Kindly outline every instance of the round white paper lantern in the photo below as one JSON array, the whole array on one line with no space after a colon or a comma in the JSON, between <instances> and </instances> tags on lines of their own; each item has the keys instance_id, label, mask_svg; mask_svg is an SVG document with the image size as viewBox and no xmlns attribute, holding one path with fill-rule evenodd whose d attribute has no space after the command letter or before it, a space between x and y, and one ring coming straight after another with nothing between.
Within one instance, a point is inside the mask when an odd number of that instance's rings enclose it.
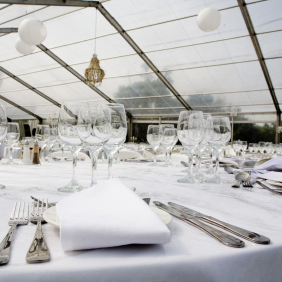
<instances>
[{"instance_id":1,"label":"round white paper lantern","mask_svg":"<svg viewBox=\"0 0 282 282\"><path fill-rule=\"evenodd\" d=\"M35 47L35 46L28 45L23 42L19 37L16 41L15 46L17 51L21 54L26 55L30 54L34 51Z\"/></svg>"},{"instance_id":2,"label":"round white paper lantern","mask_svg":"<svg viewBox=\"0 0 282 282\"><path fill-rule=\"evenodd\" d=\"M220 25L221 21L221 16L218 10L209 7L204 9L198 14L197 19L197 24L198 26L202 31L209 32L216 30Z\"/></svg>"},{"instance_id":3,"label":"round white paper lantern","mask_svg":"<svg viewBox=\"0 0 282 282\"><path fill-rule=\"evenodd\" d=\"M18 29L18 33L20 37L23 42L29 45L37 45L42 43L45 39L47 35L47 30L44 24L40 21L34 18L30 18L23 20L20 24Z\"/></svg>"}]
</instances>

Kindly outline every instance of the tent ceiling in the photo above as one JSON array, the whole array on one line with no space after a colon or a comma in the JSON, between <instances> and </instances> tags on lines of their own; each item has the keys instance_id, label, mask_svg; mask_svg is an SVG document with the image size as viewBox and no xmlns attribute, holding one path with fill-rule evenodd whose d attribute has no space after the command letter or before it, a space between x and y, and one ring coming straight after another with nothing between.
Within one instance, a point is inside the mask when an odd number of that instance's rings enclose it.
<instances>
[{"instance_id":1,"label":"tent ceiling","mask_svg":"<svg viewBox=\"0 0 282 282\"><path fill-rule=\"evenodd\" d=\"M124 104L128 112L135 116L165 116L176 115L188 105L194 109L215 113L229 113L234 107L248 118L254 117L249 113L276 113L271 95L237 0L209 0L208 5L221 11L222 23L217 31L206 33L201 31L196 24L196 15L208 4L203 0L150 0L145 1L129 0L102 1L101 11L103 6L121 27L134 41L136 45L131 45L119 34L116 26L111 25L103 15L98 12L97 37L97 54L106 75L99 90L112 100ZM0 58L0 66L59 104L66 100L81 100L93 103L107 101L96 92L86 85L76 76L37 47L32 55L22 56L15 50L16 33L0 34L1 53ZM43 45L79 75L84 77L84 71L88 65L94 49L95 17L95 8L74 6L47 6L47 1L41 0L43 4L34 6L34 16L45 23L49 33ZM282 84L280 78L282 74L282 20L280 14L282 7L282 0L255 1L249 0L246 3L278 102L282 104ZM58 112L59 108L4 73L0 71L0 95L35 114L44 118L54 112ZM0 1L0 27L17 27L23 19L29 17L33 10L32 5L7 5L8 1ZM8 116L14 119L34 118L30 114L4 101L7 106ZM145 62L147 57L159 73L155 73ZM136 53L136 46L145 53L141 56ZM78 1L65 1L71 5ZM47 0L53 3L61 0Z\"/></svg>"}]
</instances>

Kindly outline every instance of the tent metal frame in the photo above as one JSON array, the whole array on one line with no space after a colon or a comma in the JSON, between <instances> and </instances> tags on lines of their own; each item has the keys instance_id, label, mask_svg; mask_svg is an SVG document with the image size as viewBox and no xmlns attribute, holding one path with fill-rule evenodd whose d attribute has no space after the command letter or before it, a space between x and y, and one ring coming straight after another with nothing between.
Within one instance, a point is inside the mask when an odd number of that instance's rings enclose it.
<instances>
[{"instance_id":1,"label":"tent metal frame","mask_svg":"<svg viewBox=\"0 0 282 282\"><path fill-rule=\"evenodd\" d=\"M23 5L36 5L57 6L90 7L97 8L105 18L134 50L146 64L158 77L170 91L180 102L186 109L191 110L192 108L169 82L163 74L153 63L122 27L114 17L106 10L102 4L97 1L64 0L3 0L5 1L0 0L0 3L8 4L5 8L12 4ZM281 122L281 111L269 73L261 49L252 21L247 8L247 5L254 4L259 2L268 1L266 0L260 0L250 3L245 3L245 0L237 0L240 9L244 19L251 39L264 75L276 110L277 118L277 125L279 126ZM86 83L84 78L42 44L41 43L38 47L80 80L85 83ZM1 67L0 70L7 74L28 88L57 106L61 105L41 92L20 79ZM96 87L90 87L98 94L109 102L115 102ZM16 32L16 28L0 28L0 33L7 33ZM132 119L131 115L128 113L129 118ZM165 114L160 116L167 116Z\"/></svg>"}]
</instances>

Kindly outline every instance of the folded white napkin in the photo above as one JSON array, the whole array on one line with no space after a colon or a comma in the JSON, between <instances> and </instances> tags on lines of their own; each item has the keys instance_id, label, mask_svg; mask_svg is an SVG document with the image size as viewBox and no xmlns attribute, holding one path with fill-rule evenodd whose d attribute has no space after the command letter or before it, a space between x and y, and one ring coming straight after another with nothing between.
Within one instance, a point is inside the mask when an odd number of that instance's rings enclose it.
<instances>
[{"instance_id":1,"label":"folded white napkin","mask_svg":"<svg viewBox=\"0 0 282 282\"><path fill-rule=\"evenodd\" d=\"M263 174L257 174L256 176L260 178L267 179L265 180L270 180L280 182L282 182L282 174L281 172L277 172L271 171L272 172L268 172Z\"/></svg>"},{"instance_id":2,"label":"folded white napkin","mask_svg":"<svg viewBox=\"0 0 282 282\"><path fill-rule=\"evenodd\" d=\"M276 157L258 166L254 167L253 171L251 171L255 174L263 174L268 172L269 171L282 171L282 157Z\"/></svg>"},{"instance_id":3,"label":"folded white napkin","mask_svg":"<svg viewBox=\"0 0 282 282\"><path fill-rule=\"evenodd\" d=\"M62 249L65 251L98 248L110 247L131 244L160 244L169 243L171 238L171 232L148 205L136 194L129 188L124 185L119 179L111 179L80 192L71 195L60 201L57 205L57 213L60 220L60 232Z\"/></svg>"}]
</instances>

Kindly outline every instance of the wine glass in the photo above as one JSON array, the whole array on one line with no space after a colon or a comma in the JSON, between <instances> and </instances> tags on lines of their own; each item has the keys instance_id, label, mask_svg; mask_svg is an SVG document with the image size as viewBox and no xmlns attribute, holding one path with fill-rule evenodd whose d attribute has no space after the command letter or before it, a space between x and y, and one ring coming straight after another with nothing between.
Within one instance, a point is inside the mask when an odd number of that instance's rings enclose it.
<instances>
[{"instance_id":1,"label":"wine glass","mask_svg":"<svg viewBox=\"0 0 282 282\"><path fill-rule=\"evenodd\" d=\"M205 132L205 126L203 114L202 112L182 111L179 116L177 130L178 137L183 146L186 150L188 155L188 166L187 175L184 179L179 179L178 182L183 183L194 183L198 181L193 175L192 169L193 163L193 152L196 147L203 139Z\"/></svg>"},{"instance_id":2,"label":"wine glass","mask_svg":"<svg viewBox=\"0 0 282 282\"><path fill-rule=\"evenodd\" d=\"M43 162L44 160L44 152L48 142L50 138L50 129L49 125L37 125L35 136L36 140L37 140L39 145L41 148L40 158L40 162Z\"/></svg>"},{"instance_id":3,"label":"wine glass","mask_svg":"<svg viewBox=\"0 0 282 282\"><path fill-rule=\"evenodd\" d=\"M78 134L77 127L79 111L82 106L85 106L85 103L73 102L64 102L61 106L59 115L58 132L61 140L65 142L65 146L67 146L72 155L73 166L73 170L72 179L70 183L65 186L58 188L58 191L63 192L75 192L80 191L84 188L79 184L76 174L76 172L78 153L81 148L81 141Z\"/></svg>"},{"instance_id":4,"label":"wine glass","mask_svg":"<svg viewBox=\"0 0 282 282\"><path fill-rule=\"evenodd\" d=\"M87 103L81 107L79 114L77 128L78 134L85 147L89 150L91 158L92 166L92 175L90 187L97 184L96 169L97 171L97 162L98 156L103 147L105 143L111 136L112 131L111 118L111 112L108 106L99 104L95 106L91 106Z\"/></svg>"},{"instance_id":5,"label":"wine glass","mask_svg":"<svg viewBox=\"0 0 282 282\"><path fill-rule=\"evenodd\" d=\"M219 165L219 155L221 151L223 145L224 145L230 140L231 136L231 128L230 121L228 117L220 116L213 116L215 117L211 117L207 120L207 124L206 137L208 142L212 147L215 153L216 161L215 172L213 178L205 180L205 182L212 183L228 183L228 181L225 181L219 177L218 169Z\"/></svg>"},{"instance_id":6,"label":"wine glass","mask_svg":"<svg viewBox=\"0 0 282 282\"><path fill-rule=\"evenodd\" d=\"M266 142L265 144L265 148L266 154L270 157L272 157L273 149L273 143L271 142Z\"/></svg>"},{"instance_id":7,"label":"wine glass","mask_svg":"<svg viewBox=\"0 0 282 282\"><path fill-rule=\"evenodd\" d=\"M174 167L174 166L171 161L171 155L172 149L177 142L178 141L177 130L178 129L172 128L166 128L161 136L161 144L167 148L166 150L167 154L167 160L163 167Z\"/></svg>"},{"instance_id":8,"label":"wine glass","mask_svg":"<svg viewBox=\"0 0 282 282\"><path fill-rule=\"evenodd\" d=\"M158 166L157 162L156 161L156 152L158 148L160 145L160 126L158 125L149 125L147 131L147 140L148 142L152 147L154 155L154 160L151 166Z\"/></svg>"},{"instance_id":9,"label":"wine glass","mask_svg":"<svg viewBox=\"0 0 282 282\"><path fill-rule=\"evenodd\" d=\"M52 156L52 150L54 146L57 141L58 135L58 129L54 127L52 128L50 128L50 138L48 142L48 146L49 152L50 158L49 156L48 162L52 163L53 161L54 163Z\"/></svg>"},{"instance_id":10,"label":"wine glass","mask_svg":"<svg viewBox=\"0 0 282 282\"><path fill-rule=\"evenodd\" d=\"M259 144L259 152L261 153L261 157L264 153L265 147L265 142L261 141L257 144Z\"/></svg>"},{"instance_id":11,"label":"wine glass","mask_svg":"<svg viewBox=\"0 0 282 282\"><path fill-rule=\"evenodd\" d=\"M112 170L113 156L117 151L120 145L124 143L127 133L127 122L126 115L124 107L124 105L122 104L111 103L106 105L110 108L111 120L112 131L110 137L103 147L105 152L106 152L108 161L108 179L112 179Z\"/></svg>"},{"instance_id":12,"label":"wine glass","mask_svg":"<svg viewBox=\"0 0 282 282\"><path fill-rule=\"evenodd\" d=\"M7 163L5 164L17 164L13 161L12 148L13 150L13 145L17 142L18 142L20 136L20 132L19 125L18 123L9 122L8 121L7 126L6 143L8 144L10 152L9 157L9 159Z\"/></svg>"},{"instance_id":13,"label":"wine glass","mask_svg":"<svg viewBox=\"0 0 282 282\"><path fill-rule=\"evenodd\" d=\"M247 141L241 141L242 146L241 147L242 154L242 158L245 159L245 152L247 149L248 144Z\"/></svg>"},{"instance_id":14,"label":"wine glass","mask_svg":"<svg viewBox=\"0 0 282 282\"><path fill-rule=\"evenodd\" d=\"M0 105L0 145L5 138L6 138L7 130L7 121L6 110L5 105L1 104ZM0 189L5 189L6 187L5 185L1 184L0 185Z\"/></svg>"},{"instance_id":15,"label":"wine glass","mask_svg":"<svg viewBox=\"0 0 282 282\"><path fill-rule=\"evenodd\" d=\"M239 153L242 147L242 142L240 141L234 141L233 144L233 149L234 149L236 154L236 158L239 158Z\"/></svg>"},{"instance_id":16,"label":"wine glass","mask_svg":"<svg viewBox=\"0 0 282 282\"><path fill-rule=\"evenodd\" d=\"M168 155L169 149L171 145L167 145L169 144L162 143L164 132L167 128L174 128L174 125L172 124L163 124L159 125L160 127L160 136L161 140L160 145L163 149L165 153L165 165L162 166L167 166L168 164Z\"/></svg>"}]
</instances>

